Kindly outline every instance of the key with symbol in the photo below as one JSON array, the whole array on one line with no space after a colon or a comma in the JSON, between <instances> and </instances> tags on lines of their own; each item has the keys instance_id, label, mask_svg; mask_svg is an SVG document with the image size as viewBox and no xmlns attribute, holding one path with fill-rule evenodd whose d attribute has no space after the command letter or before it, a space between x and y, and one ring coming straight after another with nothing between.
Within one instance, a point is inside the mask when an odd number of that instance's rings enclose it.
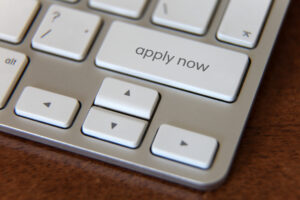
<instances>
[{"instance_id":1,"label":"key with symbol","mask_svg":"<svg viewBox=\"0 0 300 200\"><path fill-rule=\"evenodd\" d=\"M186 1L178 0L160 0L158 3L156 8L152 17L153 22L157 24L189 32L200 35L204 34L207 30L208 25L212 16L218 1L219 0L209 0L211 1L203 0L184 0Z\"/></svg>"},{"instance_id":2,"label":"key with symbol","mask_svg":"<svg viewBox=\"0 0 300 200\"><path fill-rule=\"evenodd\" d=\"M136 148L140 143L145 131L147 125L146 121L107 110L100 108L96 107L92 107L90 110L82 128L84 134L100 139L106 140L115 143L131 148Z\"/></svg>"},{"instance_id":3,"label":"key with symbol","mask_svg":"<svg viewBox=\"0 0 300 200\"><path fill-rule=\"evenodd\" d=\"M32 40L32 44L33 48L53 54L65 57L76 60L80 60L84 59L88 50L89 49L94 38L99 29L101 23L101 19L99 16L81 11L56 5L52 5L48 10L43 20L34 36Z\"/></svg>"},{"instance_id":4,"label":"key with symbol","mask_svg":"<svg viewBox=\"0 0 300 200\"><path fill-rule=\"evenodd\" d=\"M0 47L0 109L3 108L12 91L20 77L28 61L27 57L24 54L6 49Z\"/></svg>"},{"instance_id":5,"label":"key with symbol","mask_svg":"<svg viewBox=\"0 0 300 200\"><path fill-rule=\"evenodd\" d=\"M146 119L150 119L158 101L159 97L158 92L154 90L134 84L119 80L111 78L106 78L103 82L95 100L95 105L102 106L111 109L126 113L132 115Z\"/></svg>"},{"instance_id":6,"label":"key with symbol","mask_svg":"<svg viewBox=\"0 0 300 200\"><path fill-rule=\"evenodd\" d=\"M23 91L16 105L15 111L17 115L49 124L63 128L68 128L71 124L79 108L79 103L76 99L59 94L37 88L33 87L26 87Z\"/></svg>"},{"instance_id":7,"label":"key with symbol","mask_svg":"<svg viewBox=\"0 0 300 200\"><path fill-rule=\"evenodd\" d=\"M217 38L220 40L242 46L249 48L253 48L256 44L269 9L269 8L273 0L231 0L227 8L226 12L224 16L217 34Z\"/></svg>"},{"instance_id":8,"label":"key with symbol","mask_svg":"<svg viewBox=\"0 0 300 200\"><path fill-rule=\"evenodd\" d=\"M153 144L151 148L153 154L173 160L184 163L190 165L206 169L210 167L213 161L213 159L217 150L218 143L216 139L212 137L190 131L170 125L164 124L160 126L160 127L154 140Z\"/></svg>"}]
</instances>

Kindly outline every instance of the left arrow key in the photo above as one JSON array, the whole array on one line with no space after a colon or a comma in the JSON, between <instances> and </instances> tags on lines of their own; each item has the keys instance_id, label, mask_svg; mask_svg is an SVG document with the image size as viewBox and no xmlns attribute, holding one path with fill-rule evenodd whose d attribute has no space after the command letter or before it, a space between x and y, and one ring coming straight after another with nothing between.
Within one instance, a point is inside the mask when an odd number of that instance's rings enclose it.
<instances>
[{"instance_id":1,"label":"left arrow key","mask_svg":"<svg viewBox=\"0 0 300 200\"><path fill-rule=\"evenodd\" d=\"M59 94L37 88L31 87L26 87L23 91L16 105L15 110L16 114L24 117L38 121L56 126L63 128L68 128L71 124L74 118L78 111L79 107L79 103L76 99ZM47 109L44 108L47 107Z\"/></svg>"}]
</instances>

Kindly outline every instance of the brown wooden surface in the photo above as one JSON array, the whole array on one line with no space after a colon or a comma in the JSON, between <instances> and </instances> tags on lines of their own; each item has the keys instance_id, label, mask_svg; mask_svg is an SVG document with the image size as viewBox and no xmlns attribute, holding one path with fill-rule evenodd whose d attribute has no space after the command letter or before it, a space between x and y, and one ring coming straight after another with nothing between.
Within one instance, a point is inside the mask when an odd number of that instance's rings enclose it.
<instances>
[{"instance_id":1,"label":"brown wooden surface","mask_svg":"<svg viewBox=\"0 0 300 200\"><path fill-rule=\"evenodd\" d=\"M194 190L154 178L117 167L94 160L5 134L0 132L0 199L156 199L271 199L300 199L300 55L300 1L294 0L291 6L267 70L259 92L230 174L227 180L221 187L214 191L204 192Z\"/></svg>"}]
</instances>

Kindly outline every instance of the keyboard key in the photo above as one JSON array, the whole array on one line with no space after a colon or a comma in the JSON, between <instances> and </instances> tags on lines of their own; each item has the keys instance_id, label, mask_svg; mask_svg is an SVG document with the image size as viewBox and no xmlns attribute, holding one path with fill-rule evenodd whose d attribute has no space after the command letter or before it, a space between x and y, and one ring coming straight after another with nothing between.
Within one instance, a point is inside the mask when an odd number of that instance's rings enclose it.
<instances>
[{"instance_id":1,"label":"keyboard key","mask_svg":"<svg viewBox=\"0 0 300 200\"><path fill-rule=\"evenodd\" d=\"M89 0L89 5L93 8L102 10L116 14L125 16L127 17L136 18L140 17L145 6L147 2L147 0L99 0Z\"/></svg>"},{"instance_id":2,"label":"keyboard key","mask_svg":"<svg viewBox=\"0 0 300 200\"><path fill-rule=\"evenodd\" d=\"M111 78L106 78L103 82L95 100L95 105L101 106L115 110L146 119L150 119L150 118L157 103L159 98L158 92L154 90L133 84L115 79Z\"/></svg>"},{"instance_id":3,"label":"keyboard key","mask_svg":"<svg viewBox=\"0 0 300 200\"><path fill-rule=\"evenodd\" d=\"M210 167L217 149L218 143L216 139L211 137L172 126L168 125L161 125L154 140L153 144L151 148L152 152L156 155L187 164L206 169Z\"/></svg>"},{"instance_id":4,"label":"keyboard key","mask_svg":"<svg viewBox=\"0 0 300 200\"><path fill-rule=\"evenodd\" d=\"M23 38L38 10L40 4L38 0L0 0L0 39L6 41L13 43L20 43Z\"/></svg>"},{"instance_id":5,"label":"keyboard key","mask_svg":"<svg viewBox=\"0 0 300 200\"><path fill-rule=\"evenodd\" d=\"M255 47L264 23L266 17L271 4L273 0L231 0L225 14L220 27L217 34L218 39L227 42L231 43L245 47L251 48Z\"/></svg>"},{"instance_id":6,"label":"keyboard key","mask_svg":"<svg viewBox=\"0 0 300 200\"><path fill-rule=\"evenodd\" d=\"M93 40L100 26L101 19L98 15L91 14L77 10L64 7L57 5L52 5L49 9L44 18L33 38L32 42L32 46L37 49L57 55L62 56L76 60L81 60L85 57L87 52L90 47Z\"/></svg>"},{"instance_id":7,"label":"keyboard key","mask_svg":"<svg viewBox=\"0 0 300 200\"><path fill-rule=\"evenodd\" d=\"M178 0L160 0L158 3L155 11L152 18L153 22L157 24L173 28L189 32L200 35L205 33L213 13L217 4L218 0L209 0L211 1L203 0L184 0L186 1Z\"/></svg>"},{"instance_id":8,"label":"keyboard key","mask_svg":"<svg viewBox=\"0 0 300 200\"><path fill-rule=\"evenodd\" d=\"M235 100L248 65L248 55L199 42L186 39L164 33L134 25L130 25L122 22L114 22L110 28L96 58L96 65L102 67L138 77L161 83L192 92L231 102Z\"/></svg>"},{"instance_id":9,"label":"keyboard key","mask_svg":"<svg viewBox=\"0 0 300 200\"><path fill-rule=\"evenodd\" d=\"M60 0L63 1L73 3L77 2L79 0Z\"/></svg>"},{"instance_id":10,"label":"keyboard key","mask_svg":"<svg viewBox=\"0 0 300 200\"><path fill-rule=\"evenodd\" d=\"M145 131L148 122L142 120L131 117L110 111L100 108L96 107L92 107L90 110L82 128L84 134L95 137L96 138L105 140L125 146L131 148L136 148L140 143Z\"/></svg>"},{"instance_id":11,"label":"keyboard key","mask_svg":"<svg viewBox=\"0 0 300 200\"><path fill-rule=\"evenodd\" d=\"M27 57L24 54L6 49L0 47L0 109L3 108L7 100L19 79L20 76L24 70L25 67L28 61Z\"/></svg>"},{"instance_id":12,"label":"keyboard key","mask_svg":"<svg viewBox=\"0 0 300 200\"><path fill-rule=\"evenodd\" d=\"M23 91L16 105L15 110L16 114L21 116L42 122L63 128L68 128L71 124L79 108L79 103L76 99L55 93L48 91L32 87L26 87Z\"/></svg>"}]
</instances>

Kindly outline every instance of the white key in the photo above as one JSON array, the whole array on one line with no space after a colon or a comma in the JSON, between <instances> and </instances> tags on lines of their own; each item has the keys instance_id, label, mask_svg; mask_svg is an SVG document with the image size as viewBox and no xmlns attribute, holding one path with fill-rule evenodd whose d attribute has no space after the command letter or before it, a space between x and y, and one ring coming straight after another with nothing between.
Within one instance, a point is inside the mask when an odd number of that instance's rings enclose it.
<instances>
[{"instance_id":1,"label":"white key","mask_svg":"<svg viewBox=\"0 0 300 200\"><path fill-rule=\"evenodd\" d=\"M227 42L246 47L251 48L255 47L263 26L266 17L268 13L269 8L273 0L231 0L225 14L220 27L217 34L218 39Z\"/></svg>"},{"instance_id":2,"label":"white key","mask_svg":"<svg viewBox=\"0 0 300 200\"><path fill-rule=\"evenodd\" d=\"M187 164L205 169L210 167L217 149L218 143L216 139L208 136L186 130L172 126L168 125L161 125L158 131L151 148L152 152L156 155Z\"/></svg>"},{"instance_id":3,"label":"white key","mask_svg":"<svg viewBox=\"0 0 300 200\"><path fill-rule=\"evenodd\" d=\"M152 30L134 25L130 25L122 22L114 22L110 28L96 58L96 65L102 67L161 83L196 93L231 102L235 100L245 72L248 65L248 56L244 54L194 41Z\"/></svg>"},{"instance_id":4,"label":"white key","mask_svg":"<svg viewBox=\"0 0 300 200\"><path fill-rule=\"evenodd\" d=\"M99 28L101 20L99 16L92 14L69 8L64 7L57 5L52 5L47 12L43 20L33 38L32 42L32 46L37 49L54 54L70 58L76 60L82 60L85 56Z\"/></svg>"},{"instance_id":5,"label":"white key","mask_svg":"<svg viewBox=\"0 0 300 200\"><path fill-rule=\"evenodd\" d=\"M84 134L115 143L128 147L132 148L136 148L140 143L145 131L147 125L146 121L141 120L131 117L110 111L100 108L96 107L92 107L90 110L82 128Z\"/></svg>"},{"instance_id":6,"label":"white key","mask_svg":"<svg viewBox=\"0 0 300 200\"><path fill-rule=\"evenodd\" d=\"M177 29L189 32L200 35L205 33L213 13L217 4L218 0L184 0L186 1L178 0L160 0L158 3L154 13L152 17L153 22L157 24Z\"/></svg>"},{"instance_id":7,"label":"white key","mask_svg":"<svg viewBox=\"0 0 300 200\"><path fill-rule=\"evenodd\" d=\"M111 78L106 78L103 82L95 100L95 105L106 107L115 110L146 119L150 119L150 118L157 103L159 98L158 92L154 90L133 84L115 79Z\"/></svg>"},{"instance_id":8,"label":"white key","mask_svg":"<svg viewBox=\"0 0 300 200\"><path fill-rule=\"evenodd\" d=\"M94 8L102 10L116 14L125 16L127 17L136 18L140 17L145 6L147 2L147 0L89 0L89 5Z\"/></svg>"},{"instance_id":9,"label":"white key","mask_svg":"<svg viewBox=\"0 0 300 200\"><path fill-rule=\"evenodd\" d=\"M38 10L40 4L38 0L0 0L0 40L3 40L14 43L20 43L23 38Z\"/></svg>"},{"instance_id":10,"label":"white key","mask_svg":"<svg viewBox=\"0 0 300 200\"><path fill-rule=\"evenodd\" d=\"M79 0L59 0L62 1L73 3L77 2Z\"/></svg>"},{"instance_id":11,"label":"white key","mask_svg":"<svg viewBox=\"0 0 300 200\"><path fill-rule=\"evenodd\" d=\"M28 61L27 57L24 54L6 49L0 47L0 109L3 108L7 100L16 84L26 65Z\"/></svg>"},{"instance_id":12,"label":"white key","mask_svg":"<svg viewBox=\"0 0 300 200\"><path fill-rule=\"evenodd\" d=\"M79 108L79 103L76 99L55 93L48 91L32 87L26 87L23 91L16 105L15 110L16 114L21 116L42 122L63 128L68 128L71 124Z\"/></svg>"}]
</instances>

